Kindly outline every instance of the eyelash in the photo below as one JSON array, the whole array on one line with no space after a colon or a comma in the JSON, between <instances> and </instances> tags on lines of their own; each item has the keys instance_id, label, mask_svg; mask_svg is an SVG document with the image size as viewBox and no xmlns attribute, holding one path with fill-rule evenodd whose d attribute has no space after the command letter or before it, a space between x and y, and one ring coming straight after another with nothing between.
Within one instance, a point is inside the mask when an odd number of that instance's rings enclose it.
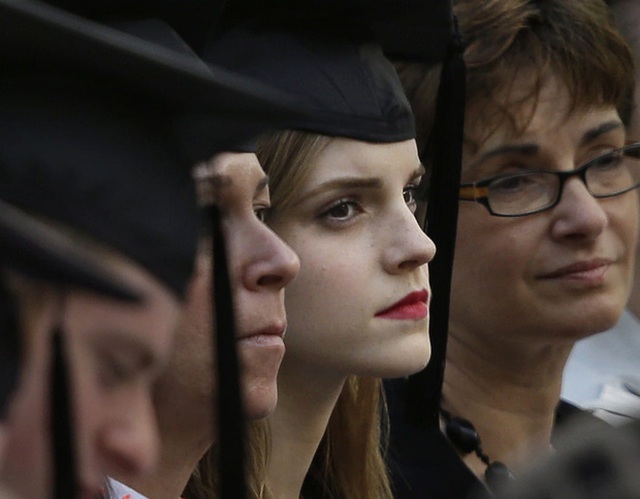
<instances>
[{"instance_id":1,"label":"eyelash","mask_svg":"<svg viewBox=\"0 0 640 499\"><path fill-rule=\"evenodd\" d=\"M417 207L417 198L418 184L410 184L404 188L403 192L403 196L407 205L414 214ZM408 201L405 195L410 194L410 198Z\"/></svg>"},{"instance_id":2,"label":"eyelash","mask_svg":"<svg viewBox=\"0 0 640 499\"><path fill-rule=\"evenodd\" d=\"M128 366L124 365L124 363L115 359L110 358L106 358L102 360L101 377L102 385L108 388L117 386L117 385L121 384L127 380L132 376L132 369Z\"/></svg>"},{"instance_id":3,"label":"eyelash","mask_svg":"<svg viewBox=\"0 0 640 499\"><path fill-rule=\"evenodd\" d=\"M332 216L331 212L337 209L345 206L356 209L358 213L362 213L362 208L358 202L352 199L346 198L338 200L331 205L318 216L319 219L326 220L327 222L340 223L345 223L351 220L355 215L350 213L350 214L342 217L338 217Z\"/></svg>"},{"instance_id":4,"label":"eyelash","mask_svg":"<svg viewBox=\"0 0 640 499\"><path fill-rule=\"evenodd\" d=\"M330 221L336 223L346 223L350 221L358 214L364 211L359 202L353 199L348 198L344 198L337 201L331 205L318 216L319 219ZM415 213L417 206L417 196L418 184L410 184L403 189L403 197L407 205L412 212ZM357 210L357 214L350 213L342 217L335 217L331 215L332 211L343 206L347 206Z\"/></svg>"},{"instance_id":5,"label":"eyelash","mask_svg":"<svg viewBox=\"0 0 640 499\"><path fill-rule=\"evenodd\" d=\"M270 207L268 206L258 206L253 209L255 217L261 222L266 224L268 217L270 213Z\"/></svg>"}]
</instances>

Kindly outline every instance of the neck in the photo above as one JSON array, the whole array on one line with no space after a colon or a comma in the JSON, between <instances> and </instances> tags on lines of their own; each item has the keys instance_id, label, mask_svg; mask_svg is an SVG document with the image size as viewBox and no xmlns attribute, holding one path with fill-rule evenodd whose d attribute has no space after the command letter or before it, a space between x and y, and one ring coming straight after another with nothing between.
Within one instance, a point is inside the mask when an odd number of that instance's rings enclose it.
<instances>
[{"instance_id":1,"label":"neck","mask_svg":"<svg viewBox=\"0 0 640 499\"><path fill-rule=\"evenodd\" d=\"M210 415L200 415L188 414L186 410L181 410L174 405L166 407L161 403L157 405L158 422L160 438L160 451L157 465L152 473L141 478L128 480L114 477L150 499L178 499L182 494L193 471L201 458L213 443L213 439L211 430L213 423Z\"/></svg>"},{"instance_id":2,"label":"neck","mask_svg":"<svg viewBox=\"0 0 640 499\"><path fill-rule=\"evenodd\" d=\"M453 415L467 419L474 425L481 439L484 452L492 460L502 461L515 472L537 455L549 451L556 407L559 402L562 372L571 348L569 344L533 347L529 344L517 346L469 344L452 333L448 344L447 363L443 388L443 407ZM481 478L486 466L473 454L468 454L463 460Z\"/></svg>"},{"instance_id":3,"label":"neck","mask_svg":"<svg viewBox=\"0 0 640 499\"><path fill-rule=\"evenodd\" d=\"M344 375L332 376L326 369L317 368L297 359L285 356L278 378L279 399L277 407L268 419L271 430L271 449L267 471L267 487L277 499L299 499L303 483L319 444L323 436L333 409L346 379Z\"/></svg>"}]
</instances>

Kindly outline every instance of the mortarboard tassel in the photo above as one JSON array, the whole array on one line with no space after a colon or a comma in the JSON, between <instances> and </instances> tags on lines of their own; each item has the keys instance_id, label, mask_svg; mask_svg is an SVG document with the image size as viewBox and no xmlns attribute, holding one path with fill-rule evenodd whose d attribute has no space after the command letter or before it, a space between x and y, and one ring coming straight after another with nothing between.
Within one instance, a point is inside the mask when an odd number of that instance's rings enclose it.
<instances>
[{"instance_id":1,"label":"mortarboard tassel","mask_svg":"<svg viewBox=\"0 0 640 499\"><path fill-rule=\"evenodd\" d=\"M72 499L77 497L79 489L78 482L76 460L74 430L72 412L72 398L70 392L69 373L67 359L64 346L64 337L60 322L53 331L52 342L53 355L52 364L51 397L50 403L51 407L51 437L53 457L53 498L58 499Z\"/></svg>"},{"instance_id":2,"label":"mortarboard tassel","mask_svg":"<svg viewBox=\"0 0 640 499\"><path fill-rule=\"evenodd\" d=\"M219 479L219 498L224 499L244 499L246 495L245 472L244 460L245 448L244 414L240 388L238 362L236 347L236 331L231 282L228 267L227 248L222 230L219 210L214 204L208 207L213 245L212 255L213 283L212 303L217 333L213 344L217 344L217 365L218 379L216 399L218 403L217 411L219 424L217 431L219 438L218 444L220 456Z\"/></svg>"},{"instance_id":3,"label":"mortarboard tassel","mask_svg":"<svg viewBox=\"0 0 640 499\"><path fill-rule=\"evenodd\" d=\"M15 301L10 293L6 288L3 278L0 278L0 421L4 420L7 414L10 397L16 385L18 377L21 357L21 336L18 325L16 306Z\"/></svg>"},{"instance_id":4,"label":"mortarboard tassel","mask_svg":"<svg viewBox=\"0 0 640 499\"><path fill-rule=\"evenodd\" d=\"M429 265L430 279L433 296L431 301L430 320L431 359L426 369L408 378L406 394L406 416L412 424L422 427L430 427L439 425L439 409L445 364L451 282L456 234L464 120L466 85L466 69L463 56L464 44L454 15L453 20L453 32L442 67L433 132L432 149L431 153L433 168L430 182L425 230L437 247L435 258ZM426 151L420 151L422 159L426 157Z\"/></svg>"}]
</instances>

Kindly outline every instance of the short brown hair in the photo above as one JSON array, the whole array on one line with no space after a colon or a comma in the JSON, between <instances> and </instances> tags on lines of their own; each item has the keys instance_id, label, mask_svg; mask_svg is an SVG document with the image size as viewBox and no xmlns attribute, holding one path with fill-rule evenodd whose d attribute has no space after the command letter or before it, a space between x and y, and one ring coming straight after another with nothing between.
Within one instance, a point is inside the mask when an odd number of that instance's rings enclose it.
<instances>
[{"instance_id":1,"label":"short brown hair","mask_svg":"<svg viewBox=\"0 0 640 499\"><path fill-rule=\"evenodd\" d=\"M569 111L607 105L614 105L624 123L628 125L633 105L634 75L632 54L627 44L614 25L611 13L603 0L456 0L453 5L466 46L464 54L467 70L467 106L473 104L491 128L499 127L506 118L516 129L527 125L515 119L523 104L532 103L534 108L545 80L551 72L566 86L572 99ZM419 145L422 151L432 130L440 67L427 67L421 64L397 62L396 66L416 116ZM499 98L509 94L514 83L525 75L531 80L530 92L522 99L506 103Z\"/></svg>"}]
</instances>

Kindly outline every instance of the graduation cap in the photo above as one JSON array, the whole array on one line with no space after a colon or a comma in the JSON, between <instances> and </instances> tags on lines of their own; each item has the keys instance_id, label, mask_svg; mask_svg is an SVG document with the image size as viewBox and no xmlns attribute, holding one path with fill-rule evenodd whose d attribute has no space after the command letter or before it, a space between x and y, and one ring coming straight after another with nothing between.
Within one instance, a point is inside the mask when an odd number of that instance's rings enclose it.
<instances>
[{"instance_id":1,"label":"graduation cap","mask_svg":"<svg viewBox=\"0 0 640 499\"><path fill-rule=\"evenodd\" d=\"M458 29L450 0L382 0L374 2L363 0L312 0L303 3L290 0L276 0L268 3L257 0L235 0L228 3L219 25L225 29L240 25L255 33L282 28L306 33L329 32L335 36L355 39L373 37L381 44L384 54L395 60L417 62L430 65L443 63L433 133L427 147L419 151L422 161L432 165L428 187L428 206L424 229L439 249L429 266L432 295L430 318L431 360L423 371L408 378L406 389L406 417L414 426L438 428L441 390L444 373L449 312L449 299L457 220L465 102L465 67L463 58L464 44ZM296 90L312 93L311 98L329 99L332 89L313 89L318 75L301 70L297 81L294 68L289 70L282 79L292 76L294 82L305 83ZM254 64L256 57L245 51L246 61L230 64L231 43L217 53L214 61L242 71L241 64ZM275 84L279 74L270 74L266 66L257 61L262 73L250 68L248 74ZM343 103L348 114L348 105L365 106L358 95L348 94ZM287 71L274 55L276 68ZM235 35L225 35L236 43ZM286 88L294 94L296 88ZM363 136L349 135L359 139Z\"/></svg>"},{"instance_id":2,"label":"graduation cap","mask_svg":"<svg viewBox=\"0 0 640 499\"><path fill-rule=\"evenodd\" d=\"M157 19L165 22L172 26L184 41L193 49L197 51L208 38L215 26L217 20L224 7L226 0L45 0L47 3L92 20L109 24L125 21L136 21L148 19Z\"/></svg>"},{"instance_id":3,"label":"graduation cap","mask_svg":"<svg viewBox=\"0 0 640 499\"><path fill-rule=\"evenodd\" d=\"M140 294L111 273L101 260L92 253L78 245L65 234L45 223L0 199L0 265L4 268L10 268L20 273L36 279L83 288L114 298L129 301L137 301L143 299Z\"/></svg>"},{"instance_id":4,"label":"graduation cap","mask_svg":"<svg viewBox=\"0 0 640 499\"><path fill-rule=\"evenodd\" d=\"M147 101L154 97L170 110L178 111L180 116L174 118L174 126L181 134L190 162L208 158L235 137L250 137L268 128L277 126L280 120L300 113L298 103L291 97L260 84L219 68L207 67L196 57L170 47L142 40L138 37L98 24L42 3L18 0L3 0L0 5L3 11L0 20L0 61L21 61L40 67L82 67L83 77L110 81L126 87L130 94L137 92Z\"/></svg>"},{"instance_id":5,"label":"graduation cap","mask_svg":"<svg viewBox=\"0 0 640 499\"><path fill-rule=\"evenodd\" d=\"M337 37L328 32L310 28L285 30L278 26L246 25L227 29L212 43L205 48L202 56L205 60L267 83L289 94L299 97L306 114L285 121L286 128L303 130L331 136L341 136L369 142L397 142L415 137L414 118L392 63L383 54L380 45L370 38L354 34Z\"/></svg>"},{"instance_id":6,"label":"graduation cap","mask_svg":"<svg viewBox=\"0 0 640 499\"><path fill-rule=\"evenodd\" d=\"M309 0L302 2L291 0L273 0L269 2L258 0L230 0L226 5L223 16L219 23L221 30L247 21L290 29L294 27L301 30L322 30L338 37L357 33L374 38L381 44L385 53L390 56L406 57L428 63L439 63L445 58L448 42L451 34L452 18L448 2L437 0Z\"/></svg>"}]
</instances>

